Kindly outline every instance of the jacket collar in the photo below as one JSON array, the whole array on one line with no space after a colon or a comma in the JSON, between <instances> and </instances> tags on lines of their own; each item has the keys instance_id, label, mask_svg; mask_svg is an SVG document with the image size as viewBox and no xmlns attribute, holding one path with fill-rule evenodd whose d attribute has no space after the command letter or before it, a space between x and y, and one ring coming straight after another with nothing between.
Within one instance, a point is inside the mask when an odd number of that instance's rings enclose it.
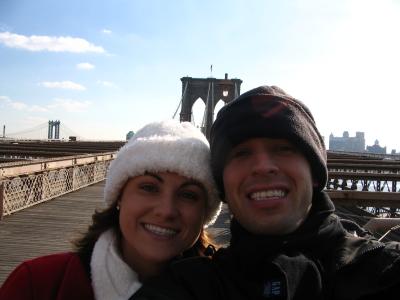
<instances>
[{"instance_id":1,"label":"jacket collar","mask_svg":"<svg viewBox=\"0 0 400 300\"><path fill-rule=\"evenodd\" d=\"M299 247L311 248L322 239L329 239L335 236L344 236L344 230L340 223L339 219L334 213L335 207L327 194L323 192L315 193L313 204L308 216L302 225L295 231L289 234L274 236L270 235L254 234L243 228L235 218L232 219L231 226L231 246L240 248L244 245L254 244L253 243L266 246L267 247L261 250L265 253L265 249L269 252L282 251L282 245L285 248L290 247L294 247L298 250ZM319 244L318 249L324 244Z\"/></svg>"},{"instance_id":2,"label":"jacket collar","mask_svg":"<svg viewBox=\"0 0 400 300\"><path fill-rule=\"evenodd\" d=\"M262 260L273 257L279 254L295 251L296 252L307 253L314 257L324 258L329 255L333 255L332 259L336 262L334 268L339 269L349 264L355 263L366 254L374 251L383 248L384 244L380 243L370 236L368 232L351 221L341 219L334 213L335 207L328 194L324 192L320 192L315 194L313 201L313 206L308 217L302 225L294 232L286 235L280 236L256 235L249 232L244 228L234 219L231 221L231 239L230 248L237 257L246 257L246 265L252 259L256 265Z\"/></svg>"}]
</instances>

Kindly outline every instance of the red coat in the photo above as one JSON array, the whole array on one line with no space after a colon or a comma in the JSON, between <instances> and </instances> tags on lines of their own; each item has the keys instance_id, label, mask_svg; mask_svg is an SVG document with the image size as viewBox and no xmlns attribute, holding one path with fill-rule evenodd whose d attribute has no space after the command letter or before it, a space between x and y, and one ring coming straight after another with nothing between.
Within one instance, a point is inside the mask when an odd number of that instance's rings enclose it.
<instances>
[{"instance_id":1,"label":"red coat","mask_svg":"<svg viewBox=\"0 0 400 300\"><path fill-rule=\"evenodd\" d=\"M94 299L93 292L90 279L79 257L74 253L62 253L36 258L22 263L11 273L0 289L0 300L24 300L29 299L40 300L55 299L59 300L68 299Z\"/></svg>"}]
</instances>

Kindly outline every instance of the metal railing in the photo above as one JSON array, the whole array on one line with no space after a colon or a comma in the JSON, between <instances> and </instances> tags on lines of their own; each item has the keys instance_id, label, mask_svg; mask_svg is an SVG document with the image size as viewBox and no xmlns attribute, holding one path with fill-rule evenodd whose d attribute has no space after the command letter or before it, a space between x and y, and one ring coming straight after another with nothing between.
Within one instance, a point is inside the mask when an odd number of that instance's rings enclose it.
<instances>
[{"instance_id":1,"label":"metal railing","mask_svg":"<svg viewBox=\"0 0 400 300\"><path fill-rule=\"evenodd\" d=\"M16 162L0 164L0 218L20 210L98 182L105 179L107 170L110 163L116 156L116 151L97 154L81 155L41 160ZM351 206L360 206L378 210L373 214L382 215L382 211L388 211L388 216L395 217L400 213L400 193L397 182L400 182L400 165L360 165L356 166L345 164L340 165L328 162L329 174L326 189L335 203Z\"/></svg>"},{"instance_id":2,"label":"metal railing","mask_svg":"<svg viewBox=\"0 0 400 300\"><path fill-rule=\"evenodd\" d=\"M115 157L115 152L90 155L83 155L44 160L27 163L27 162L7 164L0 165L0 218L36 204L43 202L98 182L105 179L108 167L111 162Z\"/></svg>"}]
</instances>

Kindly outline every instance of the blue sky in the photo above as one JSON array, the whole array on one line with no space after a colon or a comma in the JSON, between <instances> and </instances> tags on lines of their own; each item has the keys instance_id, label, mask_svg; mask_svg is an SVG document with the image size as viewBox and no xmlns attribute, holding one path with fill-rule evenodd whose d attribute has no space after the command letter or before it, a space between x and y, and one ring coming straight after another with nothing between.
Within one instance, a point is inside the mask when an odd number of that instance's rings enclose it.
<instances>
[{"instance_id":1,"label":"blue sky","mask_svg":"<svg viewBox=\"0 0 400 300\"><path fill-rule=\"evenodd\" d=\"M226 72L230 77L243 79L242 92L261 85L277 85L309 106L327 143L330 132L339 137L346 129L353 137L356 131L365 131L368 146L378 139L381 145L400 150L400 139L397 128L399 94L400 50L400 1L378 0L339 0L335 1L315 0L280 0L180 1L126 0L100 1L0 0L0 125L5 124L7 134L34 128L51 120L60 120L71 132L87 139L123 139L129 130L135 131L148 122L172 117L181 99L181 76L210 77L210 64L214 65L212 77L223 78ZM198 109L201 105L196 103L195 118L200 119Z\"/></svg>"}]
</instances>

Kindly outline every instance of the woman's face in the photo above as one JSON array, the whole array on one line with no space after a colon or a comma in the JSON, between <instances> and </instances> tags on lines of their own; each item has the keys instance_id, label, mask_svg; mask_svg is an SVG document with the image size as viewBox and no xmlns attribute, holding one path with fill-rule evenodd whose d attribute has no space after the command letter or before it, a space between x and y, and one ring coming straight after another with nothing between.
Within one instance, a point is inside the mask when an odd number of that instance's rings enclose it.
<instances>
[{"instance_id":1,"label":"woman's face","mask_svg":"<svg viewBox=\"0 0 400 300\"><path fill-rule=\"evenodd\" d=\"M159 272L161 267L168 261L193 245L201 233L204 223L207 195L203 186L198 182L174 173L162 172L160 173L150 173L132 178L125 185L119 202L120 210L120 227L122 234L121 246L124 259L142 278Z\"/></svg>"}]
</instances>

